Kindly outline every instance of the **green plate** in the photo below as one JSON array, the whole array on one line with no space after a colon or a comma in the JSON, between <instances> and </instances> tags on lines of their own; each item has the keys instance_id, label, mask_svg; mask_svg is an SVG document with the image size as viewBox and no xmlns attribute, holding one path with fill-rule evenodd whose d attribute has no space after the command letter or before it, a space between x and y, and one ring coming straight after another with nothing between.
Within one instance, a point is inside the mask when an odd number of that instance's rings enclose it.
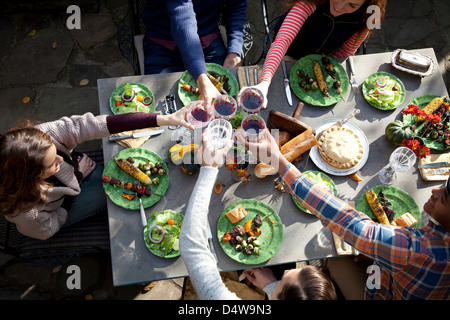
<instances>
[{"instance_id":1,"label":"green plate","mask_svg":"<svg viewBox=\"0 0 450 320\"><path fill-rule=\"evenodd\" d=\"M227 207L219 218L217 225L217 235L221 246L224 251L231 259L244 264L260 264L270 259L280 248L283 238L283 226L280 218L276 212L268 205L258 200L246 199L238 201ZM261 235L257 238L261 243L261 251L260 255L252 254L248 256L241 251L239 253L229 242L221 241L225 233L231 231L237 224L244 225L247 221L255 218L258 213L263 217L273 212L274 212L271 216L264 219L261 228ZM242 220L235 224L232 224L225 214L240 204L242 204L248 214ZM246 235L243 239L247 239Z\"/></svg>"},{"instance_id":2,"label":"green plate","mask_svg":"<svg viewBox=\"0 0 450 320\"><path fill-rule=\"evenodd\" d=\"M152 194L151 196L142 195L142 200L144 208L148 208L158 202L165 193L169 185L169 172L167 166L158 154L146 149L138 148L129 148L123 150L116 155L116 157L126 159L129 157L133 157L135 161L134 165L137 166L141 163L147 163L149 159L154 163L159 162L163 163L163 168L167 170L166 175L162 176L157 175L160 179L160 184L156 185L150 185L151 191L160 195ZM102 183L106 194L112 202L121 207L132 210L139 210L139 201L137 196L132 200L125 199L122 195L123 192L132 193L131 191L127 190L122 186L112 186L108 183ZM138 181L118 167L113 156L107 163L102 174L111 177L115 177L125 183Z\"/></svg>"},{"instance_id":3,"label":"green plate","mask_svg":"<svg viewBox=\"0 0 450 320\"><path fill-rule=\"evenodd\" d=\"M434 98L441 96L430 94L424 94L413 99L407 104L413 104L418 106L422 109L424 109L430 101L431 102ZM422 137L423 141L428 148L436 150L445 150L450 148L445 146L444 142L439 142L428 137ZM403 124L408 125L413 124L415 116L409 115L403 115ZM420 131L423 127L425 123L420 123L422 124L416 125L416 130L415 132L418 137Z\"/></svg>"},{"instance_id":4,"label":"green plate","mask_svg":"<svg viewBox=\"0 0 450 320\"><path fill-rule=\"evenodd\" d=\"M132 100L137 103L138 103L136 99L137 96L142 96L143 98L149 95L152 99L152 103L151 104L147 106L147 112L150 113L154 110L155 106L155 99L154 95L150 89L144 85L139 83L132 82L128 82L121 85L116 88L113 92L110 97L110 107L113 114L116 114L127 113L120 110L120 107L116 106L116 96L120 96L121 97L125 89L124 88L126 84L132 85L137 87L141 90L140 91L136 93L136 97ZM121 99L120 97L120 101L124 101ZM133 111L131 112L135 112L137 111Z\"/></svg>"},{"instance_id":5,"label":"green plate","mask_svg":"<svg viewBox=\"0 0 450 320\"><path fill-rule=\"evenodd\" d=\"M187 91L181 85L186 84L197 87L197 85L195 81L188 71L186 70L182 75L178 83L178 95L180 99L184 106L189 104L193 101L198 100L198 95ZM206 67L208 72L213 71L220 75L227 75L229 79L228 82L232 88L228 94L236 98L239 91L239 84L234 76L229 70L218 64L212 63L206 63Z\"/></svg>"},{"instance_id":6,"label":"green plate","mask_svg":"<svg viewBox=\"0 0 450 320\"><path fill-rule=\"evenodd\" d=\"M323 55L316 54L312 54L299 59L291 68L289 78L291 88L298 98L309 104L316 106L329 106L335 104L342 99L342 96L345 96L349 88L349 80L347 74L341 64L333 58L328 57L333 65L337 75L337 80L341 81L342 95L336 93L336 90L333 85L335 80L327 73L321 61ZM297 74L297 71L302 70L307 74L315 77L313 68L314 60L317 60L321 65L330 93L330 97L326 97L319 89L306 91L299 86L300 78Z\"/></svg>"},{"instance_id":7,"label":"green plate","mask_svg":"<svg viewBox=\"0 0 450 320\"><path fill-rule=\"evenodd\" d=\"M311 171L308 171L302 172L318 184L319 183L320 183L322 179L328 187L332 190L335 196L337 195L337 190L335 184L331 178L324 173L317 171L309 170ZM309 214L312 214L309 210L304 207L295 197L296 196L292 195L292 198L294 202L297 206L298 208Z\"/></svg>"},{"instance_id":8,"label":"green plate","mask_svg":"<svg viewBox=\"0 0 450 320\"><path fill-rule=\"evenodd\" d=\"M383 72L378 72L370 75L364 82L362 86L362 91L365 98L368 103L374 107L381 110L390 110L395 109L402 104L406 96L406 91L404 85L400 79L393 75L389 73ZM373 100L369 94L374 88L370 81L375 81L376 77L385 76L399 85L402 91L397 95L396 95L394 100L388 104L384 104L380 102Z\"/></svg>"},{"instance_id":9,"label":"green plate","mask_svg":"<svg viewBox=\"0 0 450 320\"><path fill-rule=\"evenodd\" d=\"M417 224L413 228L421 228L422 222L421 212L418 206L414 200L409 194L402 190L392 186L380 185L372 188L372 189L378 197L379 192L381 189L391 204L391 207L395 212L394 220L399 217L404 213L409 212L417 220ZM358 201L356 208L359 211L364 213L373 219L376 219L364 193Z\"/></svg>"},{"instance_id":10,"label":"green plate","mask_svg":"<svg viewBox=\"0 0 450 320\"><path fill-rule=\"evenodd\" d=\"M174 250L170 251L166 256L165 251L159 249L155 249L151 247L152 243L149 239L149 237L148 233L151 226L153 225L156 218L159 215L169 212L176 215L178 218L179 223L174 224L179 228L181 228L182 220L183 222L184 216L180 213L170 209L168 210L161 211L159 212L155 212L149 217L147 225L144 229L143 233L144 237L144 241L146 245L150 252L151 252L157 256L164 258L174 258L179 256L180 255L180 251L178 250ZM179 241L179 236L177 238Z\"/></svg>"}]
</instances>

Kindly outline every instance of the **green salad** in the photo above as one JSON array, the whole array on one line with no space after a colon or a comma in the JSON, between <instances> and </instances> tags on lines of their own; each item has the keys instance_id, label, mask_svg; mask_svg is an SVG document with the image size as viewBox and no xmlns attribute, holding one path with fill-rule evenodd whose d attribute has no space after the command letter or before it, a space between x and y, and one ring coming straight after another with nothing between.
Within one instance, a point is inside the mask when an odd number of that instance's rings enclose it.
<instances>
[{"instance_id":1,"label":"green salad","mask_svg":"<svg viewBox=\"0 0 450 320\"><path fill-rule=\"evenodd\" d=\"M403 101L405 96L404 87L400 80L394 76L387 73L381 73L381 72L372 75L365 80L363 87L363 91L365 99L373 106L382 109L391 109L395 108L400 105Z\"/></svg>"},{"instance_id":2,"label":"green salad","mask_svg":"<svg viewBox=\"0 0 450 320\"><path fill-rule=\"evenodd\" d=\"M148 222L148 224L144 229L144 240L149 250L156 255L161 257L168 258L179 256L179 238L180 230L183 220L183 215L173 210L166 210L153 213Z\"/></svg>"},{"instance_id":3,"label":"green salad","mask_svg":"<svg viewBox=\"0 0 450 320\"><path fill-rule=\"evenodd\" d=\"M116 109L119 114L125 113L136 112L143 112L147 113L151 112L151 107L153 104L153 96L144 90L143 91L143 87L136 84L130 83L125 83L122 89L115 93L114 97Z\"/></svg>"}]
</instances>

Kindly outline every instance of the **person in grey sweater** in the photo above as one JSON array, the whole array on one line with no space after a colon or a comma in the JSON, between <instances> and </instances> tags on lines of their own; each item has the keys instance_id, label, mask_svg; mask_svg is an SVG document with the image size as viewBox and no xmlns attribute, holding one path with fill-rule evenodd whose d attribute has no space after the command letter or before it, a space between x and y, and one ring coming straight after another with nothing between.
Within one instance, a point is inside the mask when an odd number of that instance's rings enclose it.
<instances>
[{"instance_id":1,"label":"person in grey sweater","mask_svg":"<svg viewBox=\"0 0 450 320\"><path fill-rule=\"evenodd\" d=\"M189 276L200 300L235 300L240 298L234 293L227 289L221 278L214 255L209 251L207 235L208 214L212 191L221 165L225 156L233 144L232 140L224 149L216 150L208 140L208 130L203 133L203 142L198 152L199 160L201 164L199 175L188 204L180 233L180 253L188 270ZM307 266L308 267L286 270L280 281L276 279L269 268L252 268L244 271L245 276L256 286L265 291L269 299L297 299L301 300L318 299L337 299L335 288L330 279L317 267Z\"/></svg>"},{"instance_id":2,"label":"person in grey sweater","mask_svg":"<svg viewBox=\"0 0 450 320\"><path fill-rule=\"evenodd\" d=\"M43 240L50 238L64 226L82 220L106 207L106 197L102 189L101 178L102 170L90 159L85 155L74 155L74 149L82 142L106 137L112 134L130 130L169 125L182 125L194 129L185 119L187 108L183 108L171 115L163 115L143 113L133 113L114 115L103 115L95 116L91 113L66 117L53 121L35 125L29 121L11 129L0 137L0 212L9 221L15 224L19 232L30 237ZM82 202L76 200L83 196Z\"/></svg>"}]
</instances>

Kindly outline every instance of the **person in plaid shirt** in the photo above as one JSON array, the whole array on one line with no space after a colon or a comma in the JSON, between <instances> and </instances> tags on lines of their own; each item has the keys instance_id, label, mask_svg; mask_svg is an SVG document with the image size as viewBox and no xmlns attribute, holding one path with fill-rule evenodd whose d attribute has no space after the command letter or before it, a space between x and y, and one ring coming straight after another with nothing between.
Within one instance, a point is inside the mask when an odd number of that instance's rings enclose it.
<instances>
[{"instance_id":1,"label":"person in plaid shirt","mask_svg":"<svg viewBox=\"0 0 450 320\"><path fill-rule=\"evenodd\" d=\"M374 261L375 265L379 267L380 273L379 286L365 285L361 295L361 299L400 299L404 300L419 299L450 299L450 178L445 187L433 189L429 199L424 205L424 211L430 215L431 219L427 226L420 229L398 227L376 223L363 213L359 212L342 200L316 185L306 176L301 173L296 167L286 160L279 150L277 143L267 130L268 138L258 143L249 143L241 140L254 154L258 154L258 159L266 163L270 162L273 167L277 168L281 179L285 182L287 191L291 192L302 204L319 218L325 227L338 235L355 248L363 255Z\"/></svg>"}]
</instances>

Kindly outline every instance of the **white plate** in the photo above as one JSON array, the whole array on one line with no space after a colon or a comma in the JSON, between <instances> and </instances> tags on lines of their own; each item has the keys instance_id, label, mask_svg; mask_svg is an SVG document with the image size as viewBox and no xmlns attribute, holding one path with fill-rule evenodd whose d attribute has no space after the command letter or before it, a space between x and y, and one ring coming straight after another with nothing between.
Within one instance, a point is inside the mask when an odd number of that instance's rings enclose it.
<instances>
[{"instance_id":1,"label":"white plate","mask_svg":"<svg viewBox=\"0 0 450 320\"><path fill-rule=\"evenodd\" d=\"M337 176L345 176L356 172L364 166L367 161L369 154L369 144L367 138L362 130L358 127L350 122L347 122L342 126L351 130L359 137L361 142L363 146L363 156L356 166L350 168L344 169L335 168L324 161L320 155L317 145L312 148L310 152L310 158L318 168L327 173ZM327 129L332 125L342 119L330 119L320 124L315 130L316 132L316 136L319 136L321 132Z\"/></svg>"}]
</instances>

